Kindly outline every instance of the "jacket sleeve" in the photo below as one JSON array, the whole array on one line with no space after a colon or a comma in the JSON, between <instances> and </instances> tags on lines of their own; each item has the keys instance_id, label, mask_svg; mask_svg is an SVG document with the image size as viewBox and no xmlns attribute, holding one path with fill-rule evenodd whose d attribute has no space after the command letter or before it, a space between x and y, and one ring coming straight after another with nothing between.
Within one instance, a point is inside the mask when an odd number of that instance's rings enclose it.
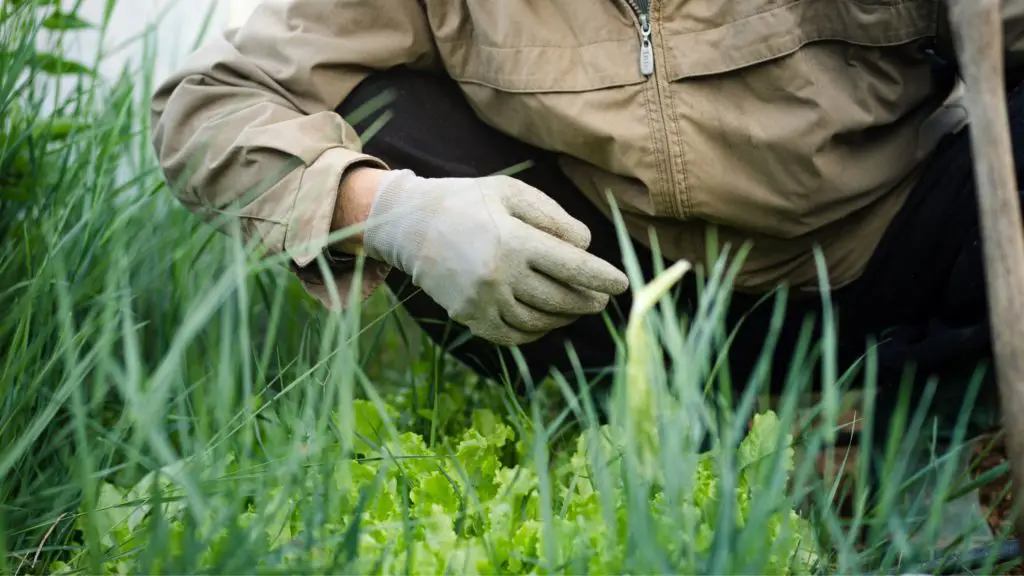
<instances>
[{"instance_id":1,"label":"jacket sleeve","mask_svg":"<svg viewBox=\"0 0 1024 576\"><path fill-rule=\"evenodd\" d=\"M314 259L325 250L342 175L351 165L364 163L386 167L382 161L363 154L358 133L333 111L369 73L401 65L417 68L436 67L438 59L424 10L417 0L263 0L243 26L230 30L192 54L181 68L156 89L152 106L153 142L158 160L173 193L184 206L208 221L238 218L244 240L259 243L267 255L284 253L307 290L323 304L331 307L330 296ZM388 270L382 264L367 261L361 288L365 298L382 282ZM332 274L343 303L351 289L354 271L336 268Z\"/></svg>"}]
</instances>

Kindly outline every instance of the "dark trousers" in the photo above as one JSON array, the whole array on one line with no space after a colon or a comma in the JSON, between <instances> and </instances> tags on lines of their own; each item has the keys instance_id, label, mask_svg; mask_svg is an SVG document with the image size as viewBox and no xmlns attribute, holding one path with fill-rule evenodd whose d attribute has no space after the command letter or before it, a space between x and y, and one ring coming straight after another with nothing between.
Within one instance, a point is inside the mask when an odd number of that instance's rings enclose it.
<instances>
[{"instance_id":1,"label":"dark trousers","mask_svg":"<svg viewBox=\"0 0 1024 576\"><path fill-rule=\"evenodd\" d=\"M838 345L841 371L864 356L870 338L877 340L878 383L883 390L905 379L905 366L912 363L919 380L928 375L964 377L991 357L975 191L967 130L948 137L934 154L919 185L889 229L864 274L855 282L833 292L834 311L839 322ZM344 116L388 89L395 97L385 108L392 116L365 146L365 151L398 168L407 168L424 177L478 177L492 174L530 160L533 166L514 176L549 195L592 230L591 252L621 267L622 259L614 225L593 206L557 168L553 155L510 138L485 125L472 111L454 82L446 78L398 69L370 76L337 110ZM616 361L616 347L602 316L589 316L520 348L534 383L556 368L574 380L574 367L565 345L570 343L589 380L601 380ZM450 322L445 311L412 285L405 274L393 270L386 283L435 343L478 373L501 380L504 366L522 378L508 352L467 334L465 329ZM728 353L731 381L742 388L761 355L773 315L773 300L762 295L732 294L726 328L736 332ZM781 389L807 315L821 319L821 298L790 294L768 384L775 393ZM1016 89L1009 100L1015 154L1019 159L1024 138L1024 96ZM632 302L629 292L613 300L607 311L613 320L623 324ZM690 274L680 286L679 302L685 307L696 301L696 275ZM652 276L652 253L640 244L634 246L647 278ZM376 113L355 127L362 131L377 119Z\"/></svg>"}]
</instances>

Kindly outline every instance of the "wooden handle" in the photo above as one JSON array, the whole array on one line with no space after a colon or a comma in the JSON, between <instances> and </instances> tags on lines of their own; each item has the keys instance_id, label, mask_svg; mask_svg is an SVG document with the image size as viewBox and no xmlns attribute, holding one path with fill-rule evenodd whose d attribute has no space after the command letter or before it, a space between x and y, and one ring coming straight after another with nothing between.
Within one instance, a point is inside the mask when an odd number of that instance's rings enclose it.
<instances>
[{"instance_id":1,"label":"wooden handle","mask_svg":"<svg viewBox=\"0 0 1024 576\"><path fill-rule=\"evenodd\" d=\"M1014 501L1017 506L1024 505L1024 231L1016 179L1006 100L1001 0L947 0L952 31L966 90L965 95L980 214L980 221L996 370L1007 449L1013 473ZM1018 513L1015 522L1018 536L1024 545L1024 514Z\"/></svg>"}]
</instances>

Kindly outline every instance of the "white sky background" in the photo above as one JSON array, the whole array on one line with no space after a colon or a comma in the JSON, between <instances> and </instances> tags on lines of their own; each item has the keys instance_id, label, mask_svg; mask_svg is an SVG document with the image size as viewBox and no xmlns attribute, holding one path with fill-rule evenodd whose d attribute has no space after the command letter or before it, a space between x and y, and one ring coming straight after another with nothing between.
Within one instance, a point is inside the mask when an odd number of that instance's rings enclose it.
<instances>
[{"instance_id":1,"label":"white sky background","mask_svg":"<svg viewBox=\"0 0 1024 576\"><path fill-rule=\"evenodd\" d=\"M100 73L113 83L127 65L131 71L139 71L146 53L142 36L150 27L155 27L156 55L154 82L158 83L174 71L193 50L209 10L213 6L213 15L204 37L208 40L228 27L240 24L261 0L118 0L104 43L107 55L100 65ZM93 30L73 31L65 35L65 55L88 65L95 64L101 34ZM106 0L83 0L77 15L95 25L102 23ZM62 81L52 87L60 97L44 102L42 113L48 113L51 106L74 93L74 81ZM125 162L115 177L126 183L133 175L135 169L131 163ZM60 0L65 11L73 8L76 0Z\"/></svg>"},{"instance_id":2,"label":"white sky background","mask_svg":"<svg viewBox=\"0 0 1024 576\"><path fill-rule=\"evenodd\" d=\"M148 27L156 23L157 53L156 72L157 82L168 74L191 52L195 42L202 29L204 18L212 6L214 10L213 19L206 33L207 39L229 26L241 23L259 0L119 0L104 44L109 51L143 33ZM142 41L134 41L107 58L102 67L102 73L114 78L128 61L136 66L142 61ZM72 53L85 62L92 62L98 46L99 34L89 31L73 33L75 49ZM84 0L78 15L95 24L101 23L106 0ZM75 0L61 0L68 9L75 4Z\"/></svg>"}]
</instances>

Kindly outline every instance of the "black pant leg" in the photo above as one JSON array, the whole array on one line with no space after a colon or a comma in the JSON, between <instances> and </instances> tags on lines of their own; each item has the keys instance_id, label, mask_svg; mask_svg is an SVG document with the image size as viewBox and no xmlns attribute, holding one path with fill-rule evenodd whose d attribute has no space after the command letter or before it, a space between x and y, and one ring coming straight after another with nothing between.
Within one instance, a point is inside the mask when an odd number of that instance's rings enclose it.
<instances>
[{"instance_id":1,"label":"black pant leg","mask_svg":"<svg viewBox=\"0 0 1024 576\"><path fill-rule=\"evenodd\" d=\"M989 317L979 215L969 131L965 129L947 138L930 160L920 181L908 202L890 228L871 265L847 303L851 311L860 313L859 333L874 333L883 337L878 349L880 392L876 402L878 409L872 424L875 453L880 458L890 435L904 432L890 429L901 385L910 384L910 410L916 410L929 377L937 378L937 394L929 408L949 425L958 414L977 370L985 370L976 406L993 407L998 400L993 368ZM1024 85L1017 85L1007 97L1017 182L1024 182ZM873 466L874 483L881 485L880 469ZM913 378L907 380L905 370L908 365L914 368ZM982 419L981 427L997 423L992 419Z\"/></svg>"},{"instance_id":2,"label":"black pant leg","mask_svg":"<svg viewBox=\"0 0 1024 576\"><path fill-rule=\"evenodd\" d=\"M850 312L847 316L858 318L858 332L883 336L886 340L879 348L879 358L889 384L894 385L907 362L916 366L919 388L928 376L938 376L941 393L956 396L975 368L991 361L988 309L978 207L969 132L966 128L945 141L931 158L919 183L904 208L893 223L864 276L845 304ZM1018 182L1024 180L1024 86L1017 86L1007 97Z\"/></svg>"}]
</instances>

